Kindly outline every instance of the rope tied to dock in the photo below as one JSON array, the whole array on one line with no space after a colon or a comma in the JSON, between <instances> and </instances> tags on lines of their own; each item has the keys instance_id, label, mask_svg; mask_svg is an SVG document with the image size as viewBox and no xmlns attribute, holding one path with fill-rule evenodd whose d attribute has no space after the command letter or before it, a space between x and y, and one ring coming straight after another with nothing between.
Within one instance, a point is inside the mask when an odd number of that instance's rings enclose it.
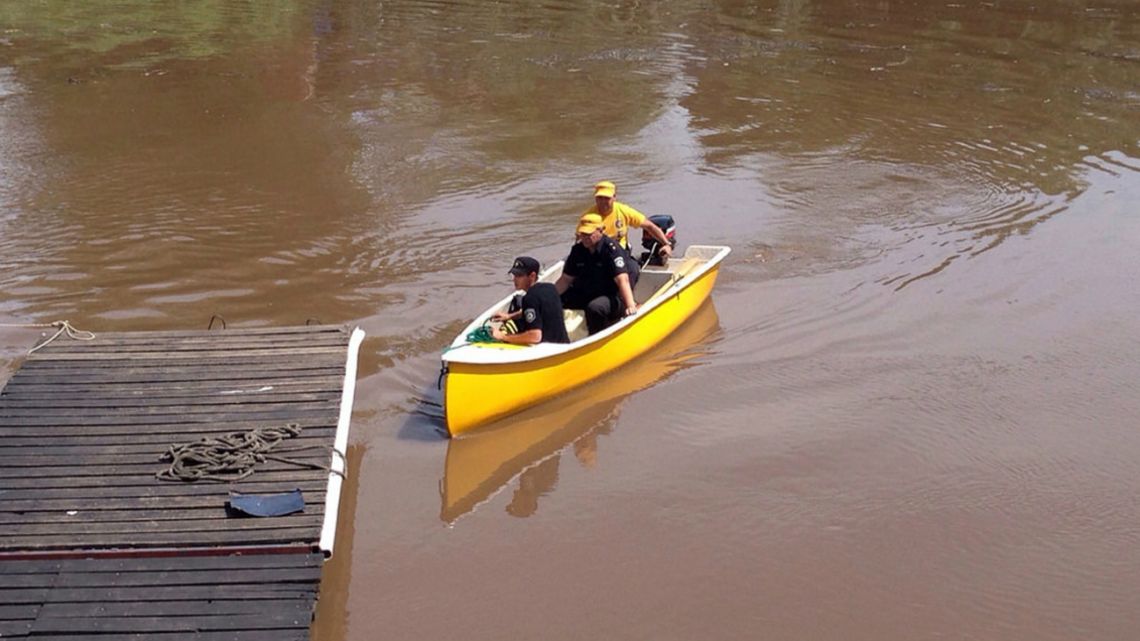
<instances>
[{"instance_id":1,"label":"rope tied to dock","mask_svg":"<svg viewBox=\"0 0 1140 641\"><path fill-rule=\"evenodd\" d=\"M0 324L3 327L32 328L57 328L57 331L50 337L32 347L28 352L29 355L46 346L63 334L74 340L88 341L93 340L97 337L93 332L76 329L67 319L50 323L10 324Z\"/></svg>"},{"instance_id":2,"label":"rope tied to dock","mask_svg":"<svg viewBox=\"0 0 1140 641\"><path fill-rule=\"evenodd\" d=\"M156 473L158 480L191 482L201 480L227 483L239 481L253 474L255 465L269 461L275 461L304 468L325 470L339 475L344 479L344 473L327 465L284 457L268 452L293 453L310 450L336 451L331 448L318 445L278 449L278 445L287 439L299 436L303 428L296 424L288 424L282 427L257 428L242 432L232 432L217 438L205 438L193 443L176 445L172 444L159 460L171 462L169 467Z\"/></svg>"}]
</instances>

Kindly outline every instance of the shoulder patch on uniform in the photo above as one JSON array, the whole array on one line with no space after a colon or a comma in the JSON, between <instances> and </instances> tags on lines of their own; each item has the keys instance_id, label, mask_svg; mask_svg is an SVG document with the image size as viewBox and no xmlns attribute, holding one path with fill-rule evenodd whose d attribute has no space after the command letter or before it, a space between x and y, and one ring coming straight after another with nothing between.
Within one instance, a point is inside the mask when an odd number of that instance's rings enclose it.
<instances>
[{"instance_id":1,"label":"shoulder patch on uniform","mask_svg":"<svg viewBox=\"0 0 1140 641\"><path fill-rule=\"evenodd\" d=\"M624 258L619 255L614 258L614 263L617 268L624 268L625 264Z\"/></svg>"},{"instance_id":2,"label":"shoulder patch on uniform","mask_svg":"<svg viewBox=\"0 0 1140 641\"><path fill-rule=\"evenodd\" d=\"M524 310L524 317L527 323L530 324L534 323L537 317L536 309L532 308L528 308Z\"/></svg>"}]
</instances>

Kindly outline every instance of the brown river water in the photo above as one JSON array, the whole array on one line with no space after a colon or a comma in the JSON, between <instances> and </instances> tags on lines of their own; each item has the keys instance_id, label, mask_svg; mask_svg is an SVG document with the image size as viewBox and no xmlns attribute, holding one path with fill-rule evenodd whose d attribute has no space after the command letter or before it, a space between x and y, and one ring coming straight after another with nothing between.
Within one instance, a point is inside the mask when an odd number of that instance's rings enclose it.
<instances>
[{"instance_id":1,"label":"brown river water","mask_svg":"<svg viewBox=\"0 0 1140 641\"><path fill-rule=\"evenodd\" d=\"M298 0L276 2L0 0L0 364L8 377L39 333L17 325L66 319L89 331L204 329L216 313L234 327L346 322L366 330L352 427L351 470L336 553L326 569L313 637L322 641L394 639L1130 640L1140 638L1140 13L1132 0L880 0L526 2ZM712 300L680 333L615 375L455 442L441 438L436 384L440 351L472 317L508 291L510 258L526 252L549 262L565 254L594 181L617 181L621 201L677 218L680 243L732 245Z\"/></svg>"}]
</instances>

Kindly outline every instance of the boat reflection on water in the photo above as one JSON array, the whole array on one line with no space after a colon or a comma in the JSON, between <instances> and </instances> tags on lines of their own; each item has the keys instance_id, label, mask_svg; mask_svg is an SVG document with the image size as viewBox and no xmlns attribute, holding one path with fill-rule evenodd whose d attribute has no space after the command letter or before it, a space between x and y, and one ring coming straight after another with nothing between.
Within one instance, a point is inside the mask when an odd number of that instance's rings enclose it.
<instances>
[{"instance_id":1,"label":"boat reflection on water","mask_svg":"<svg viewBox=\"0 0 1140 641\"><path fill-rule=\"evenodd\" d=\"M703 348L719 329L719 321L713 303L709 300L661 344L634 361L582 387L481 429L450 440L441 484L441 520L452 523L488 499L518 475L520 482L506 512L523 518L537 511L538 498L552 490L557 483L559 459L562 451L571 444L578 460L587 467L595 464L597 437L609 432L623 400L630 394L649 386L683 367L704 354Z\"/></svg>"}]
</instances>

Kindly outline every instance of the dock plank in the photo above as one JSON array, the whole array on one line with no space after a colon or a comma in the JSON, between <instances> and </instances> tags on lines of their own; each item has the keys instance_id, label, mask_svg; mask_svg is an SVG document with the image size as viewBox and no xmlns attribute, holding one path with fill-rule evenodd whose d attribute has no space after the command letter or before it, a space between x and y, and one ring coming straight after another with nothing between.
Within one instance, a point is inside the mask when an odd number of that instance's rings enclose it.
<instances>
[{"instance_id":1,"label":"dock plank","mask_svg":"<svg viewBox=\"0 0 1140 641\"><path fill-rule=\"evenodd\" d=\"M272 421L280 423L289 423L298 418L320 418L336 412L328 407L292 409L276 405L274 409L253 408L248 411L220 411L198 414L180 414L164 411L142 416L133 415L57 416L35 417L0 417L0 429L43 428L78 426L84 427L115 426L136 426L135 431L142 431L141 427L153 424L170 425L208 423L217 425L230 421Z\"/></svg>"},{"instance_id":2,"label":"dock plank","mask_svg":"<svg viewBox=\"0 0 1140 641\"><path fill-rule=\"evenodd\" d=\"M27 620L34 619L41 606L37 605L0 605L0 621Z\"/></svg>"},{"instance_id":3,"label":"dock plank","mask_svg":"<svg viewBox=\"0 0 1140 641\"><path fill-rule=\"evenodd\" d=\"M152 474L105 477L96 476L92 477L84 476L33 478L0 478L0 491L40 487L45 489L56 488L86 488L106 486L125 487L151 487L158 483L176 483L160 481ZM276 483L286 491L300 482L327 479L328 473L322 470L276 471L255 471L253 475L232 485L239 492L245 480L252 480L267 484Z\"/></svg>"},{"instance_id":4,"label":"dock plank","mask_svg":"<svg viewBox=\"0 0 1140 641\"><path fill-rule=\"evenodd\" d=\"M307 524L301 527L285 527L278 525L270 529L229 528L222 530L198 530L167 532L153 531L142 532L135 530L125 533L81 533L25 534L0 538L4 545L28 551L56 551L76 549L109 549L124 550L163 547L176 547L188 549L204 549L243 546L297 546L308 550L316 545L309 542L315 525ZM115 540L115 548L108 548L108 540Z\"/></svg>"},{"instance_id":5,"label":"dock plank","mask_svg":"<svg viewBox=\"0 0 1140 641\"><path fill-rule=\"evenodd\" d=\"M222 397L211 403L192 405L176 405L154 404L114 406L106 403L95 407L74 407L44 403L36 407L14 407L0 403L0 419L9 425L32 424L32 419L40 417L81 424L97 419L123 417L137 418L142 417L183 416L189 414L202 414L211 415L213 420L218 420L221 415L238 415L289 412L317 412L322 414L339 409L340 399L305 400L301 399L278 400L274 402L257 402L244 399L233 399Z\"/></svg>"},{"instance_id":6,"label":"dock plank","mask_svg":"<svg viewBox=\"0 0 1140 641\"><path fill-rule=\"evenodd\" d=\"M123 558L87 558L11 560L0 563L0 577L11 574L44 572L51 573L65 572L78 574L108 572L115 573L138 572L158 572L189 569L198 570L218 569L233 570L287 568L321 568L324 559L315 555L303 555L299 558L293 555L279 554L227 554L216 556L147 556ZM226 583L230 575L226 574L219 579L219 583Z\"/></svg>"},{"instance_id":7,"label":"dock plank","mask_svg":"<svg viewBox=\"0 0 1140 641\"><path fill-rule=\"evenodd\" d=\"M0 561L0 633L6 638L48 640L164 639L256 641L274 639L306 639L315 607L323 558L322 554L285 554L131 558L106 558L42 561Z\"/></svg>"},{"instance_id":8,"label":"dock plank","mask_svg":"<svg viewBox=\"0 0 1140 641\"><path fill-rule=\"evenodd\" d=\"M250 385L254 381L263 386L290 383L312 382L317 379L339 378L344 372L332 367L295 367L264 371L227 370L218 365L215 369L197 372L172 370L167 368L157 368L153 371L137 368L89 368L65 370L47 373L42 371L17 372L5 386L14 390L26 385L53 385L60 389L88 385L128 385L181 384L185 389L205 384L222 385L237 387Z\"/></svg>"},{"instance_id":9,"label":"dock plank","mask_svg":"<svg viewBox=\"0 0 1140 641\"><path fill-rule=\"evenodd\" d=\"M64 521L44 523L24 523L0 533L0 541L30 537L105 536L117 535L122 541L130 542L150 534L175 535L186 533L197 534L204 539L219 536L232 537L240 533L261 538L265 536L264 531L318 527L323 519L323 514L301 512L272 518L234 517L229 518L153 519L140 518L130 521L103 521L81 518L68 522ZM209 531L201 531L208 526Z\"/></svg>"},{"instance_id":10,"label":"dock plank","mask_svg":"<svg viewBox=\"0 0 1140 641\"><path fill-rule=\"evenodd\" d=\"M62 509L49 507L44 501L36 501L31 505L24 501L12 506L5 505L0 514L0 524L6 527L28 524L64 524L72 527L76 522L91 523L127 523L135 521L208 521L233 518L225 511L227 497L202 497L176 498L153 503L151 509L139 508L138 501L122 500L114 501L120 509L111 509L102 503L95 509L77 502ZM323 515L323 497L317 503L317 497L304 496L306 503L304 513L312 515Z\"/></svg>"},{"instance_id":11,"label":"dock plank","mask_svg":"<svg viewBox=\"0 0 1140 641\"><path fill-rule=\"evenodd\" d=\"M82 487L44 488L35 487L0 490L0 498L6 506L10 501L15 506L17 501L29 501L56 502L60 505L68 505L67 509L73 509L75 505L99 505L108 500L123 499L138 499L132 503L142 508L147 500L154 499L182 497L190 498L199 497L227 496L231 489L245 493L272 493L301 489L307 496L311 493L322 493L326 490L327 479L323 477L306 480L260 482L256 474L236 484L202 483L165 483L161 485L121 486L93 485Z\"/></svg>"},{"instance_id":12,"label":"dock plank","mask_svg":"<svg viewBox=\"0 0 1140 641\"><path fill-rule=\"evenodd\" d=\"M138 395L108 398L90 394L35 397L0 397L0 409L39 409L52 408L115 409L167 407L185 407L247 405L308 402L339 402L339 395L332 390L308 392L283 391L277 392L218 392L190 396L158 397Z\"/></svg>"},{"instance_id":13,"label":"dock plank","mask_svg":"<svg viewBox=\"0 0 1140 641\"><path fill-rule=\"evenodd\" d=\"M22 374L29 377L66 378L86 371L111 375L137 374L142 375L162 373L190 375L206 373L224 368L226 372L236 376L265 374L264 365L272 365L275 371L332 370L343 370L344 363L331 352L328 356L291 359L269 356L244 358L237 363L225 358L198 358L167 362L162 360L134 361L130 359L119 359L103 361L88 359L82 361L62 359L39 362L26 362L21 369Z\"/></svg>"},{"instance_id":14,"label":"dock plank","mask_svg":"<svg viewBox=\"0 0 1140 641\"><path fill-rule=\"evenodd\" d=\"M234 600L223 601L205 600L190 600L166 602L130 602L62 604L58 603L49 603L42 607L42 616L58 619L63 618L95 618L152 616L171 617L183 617L201 615L228 615L255 614L268 610L275 610L307 614L307 609L302 603L288 599L267 599L258 601ZM32 606L16 606L32 610Z\"/></svg>"},{"instance_id":15,"label":"dock plank","mask_svg":"<svg viewBox=\"0 0 1140 641\"><path fill-rule=\"evenodd\" d=\"M248 394L252 393L283 394L298 392L339 392L344 381L335 370L330 370L327 376L300 381L276 383L259 387L260 383L244 381L237 386L216 380L163 383L152 382L132 383L99 383L80 385L70 382L62 388L56 383L22 385L17 381L9 380L7 386L0 394L0 398L36 399L57 397L86 399L95 396L102 398L205 396L216 394Z\"/></svg>"},{"instance_id":16,"label":"dock plank","mask_svg":"<svg viewBox=\"0 0 1140 641\"><path fill-rule=\"evenodd\" d=\"M182 586L246 585L273 584L314 584L320 577L320 567L288 567L282 568L244 569L240 568L218 568L136 571L132 572L75 572L61 571L59 575L46 578L40 575L25 575L21 577L8 577L13 580L22 579L25 587L32 588L54 586L60 588L116 588ZM20 587L19 583L11 583L8 587Z\"/></svg>"},{"instance_id":17,"label":"dock plank","mask_svg":"<svg viewBox=\"0 0 1140 641\"><path fill-rule=\"evenodd\" d=\"M75 461L75 457L82 456L86 460L98 462L105 457L108 461L126 457L155 461L170 445L177 444L173 438L165 437L146 441L135 439L122 439L118 442L98 441L89 438L84 442L70 441L59 444L38 439L30 439L16 443L1 442L0 447L0 467L8 465L19 466L25 461L32 461L27 465L50 464L69 464ZM333 433L333 427L302 427L302 433L282 444L281 449L298 447L327 446ZM195 439L177 441L181 443L190 442ZM50 460L56 460L60 463L46 463Z\"/></svg>"},{"instance_id":18,"label":"dock plank","mask_svg":"<svg viewBox=\"0 0 1140 641\"><path fill-rule=\"evenodd\" d=\"M112 471L117 468L144 466L151 468L160 464L160 455L166 451L166 447L152 446L143 451L104 454L93 451L67 455L53 455L35 451L30 446L26 455L12 455L0 453L0 477L17 475L22 467L25 473L32 474L45 470L61 468L65 470L96 468ZM309 439L307 449L298 449L294 442L290 441L288 447L282 446L270 453L274 455L302 461L318 463L328 459L331 453L326 443ZM74 468L74 462L81 455L85 465L81 468Z\"/></svg>"},{"instance_id":19,"label":"dock plank","mask_svg":"<svg viewBox=\"0 0 1140 641\"><path fill-rule=\"evenodd\" d=\"M300 641L308 638L307 630L300 629L278 630L250 630L199 632L176 632L164 633L156 632L132 633L94 633L82 634L52 633L46 634L38 633L31 637L13 637L17 638L30 638L39 641L112 641L174 641Z\"/></svg>"},{"instance_id":20,"label":"dock plank","mask_svg":"<svg viewBox=\"0 0 1140 641\"><path fill-rule=\"evenodd\" d=\"M167 445L189 442L205 437L215 437L221 434L244 431L264 427L280 427L283 423L279 421L243 421L218 424L202 423L191 426L183 423L155 424L147 425L147 433L140 433L137 427L130 425L116 425L57 428L42 425L36 429L0 427L0 448L20 448L41 445L48 447L61 446L114 445L131 443L160 445L159 451L165 451ZM327 436L335 433L335 424L330 425L326 417L318 417L314 419L302 418L289 422L303 427L303 435L320 435L322 429Z\"/></svg>"},{"instance_id":21,"label":"dock plank","mask_svg":"<svg viewBox=\"0 0 1140 641\"><path fill-rule=\"evenodd\" d=\"M121 352L110 349L106 351L91 352L81 351L62 353L46 351L37 353L38 358L45 361L114 361L137 360L155 360L175 362L201 358L244 358L270 356L308 356L342 354L344 349L340 347L299 347L247 348L239 348L231 351L215 349L187 352L159 350L138 352Z\"/></svg>"},{"instance_id":22,"label":"dock plank","mask_svg":"<svg viewBox=\"0 0 1140 641\"><path fill-rule=\"evenodd\" d=\"M154 338L169 339L180 339L190 337L216 337L220 340L235 339L241 339L251 336L264 336L269 335L276 336L299 335L310 336L331 333L345 334L349 331L344 325L307 325L303 326L289 326L237 328L210 331L164 330L156 330L121 332L99 332L96 336L96 341L100 337L107 340L131 338L146 339Z\"/></svg>"}]
</instances>

